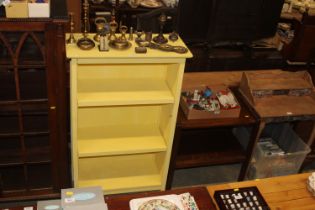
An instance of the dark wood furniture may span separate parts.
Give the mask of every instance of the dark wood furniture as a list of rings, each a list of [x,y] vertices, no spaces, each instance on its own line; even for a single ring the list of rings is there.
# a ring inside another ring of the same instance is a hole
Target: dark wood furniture
[[[281,0],[276,2],[268,0],[240,1],[234,2],[222,0],[219,1],[215,0],[206,1],[202,0],[186,0],[179,2],[178,10],[178,31],[181,37],[194,55],[193,58],[187,60],[185,72],[214,71],[249,70],[260,69],[272,69],[283,68],[285,63],[280,53],[275,49],[261,48],[256,49],[249,46],[250,42],[262,38],[272,36],[275,32],[283,1]]]
[[[54,0],[51,5],[51,18],[31,19],[12,19],[0,18],[0,139],[0,202],[27,199],[51,198],[59,195],[61,188],[69,187],[70,177],[68,159],[67,124],[67,103],[65,49],[65,26],[67,22],[67,11],[62,0]]]
[[[96,1],[89,1],[89,17],[90,31],[95,33],[96,29],[94,21],[96,17],[105,17],[110,22],[110,15],[115,9],[115,16],[117,24],[122,24],[127,26],[128,28],[132,26],[135,31],[137,28],[137,23],[138,19],[137,15],[143,14],[151,12],[155,10],[163,10],[167,11],[171,11],[176,14],[177,8],[169,8],[164,6],[157,8],[148,8],[140,6],[133,8],[126,2],[116,5],[112,5],[112,3],[106,0],[100,3]],[[82,16],[81,11],[82,9],[78,7],[78,3],[77,0],[68,0],[68,4],[74,5],[74,7],[70,6],[69,11],[74,12],[75,16],[74,20],[75,22],[75,31],[80,32],[81,30],[81,22]],[[173,23],[177,20],[174,17],[173,20],[167,22],[164,28],[167,29],[169,28],[172,29]],[[146,30],[144,28],[140,30]],[[83,2],[83,0],[78,1]]]
[[[295,35],[293,39],[289,44],[285,44],[283,50],[283,56],[291,62],[314,62],[315,52],[315,44],[314,40],[315,32],[315,15],[311,16],[306,13],[300,14],[296,11],[293,11],[293,13],[285,14],[282,15],[282,21],[291,23],[292,27],[295,31]]]
[[[245,177],[253,151],[254,142],[257,137],[259,117],[258,117],[248,104],[245,104],[239,93],[234,89],[234,93],[238,99],[241,105],[241,112],[238,118],[204,119],[200,119],[188,120],[181,109],[179,109],[171,159],[167,183],[167,189],[171,187],[174,173],[176,169],[197,167],[220,164],[243,163],[238,179],[242,181]],[[186,73],[184,76],[183,86],[189,85],[193,87],[199,84],[222,84],[228,84],[229,87],[237,86],[240,80],[241,72],[228,72],[230,73],[219,72],[205,73]],[[245,150],[241,146],[236,138],[232,133],[232,129],[239,126],[248,126],[252,128],[251,139]]]

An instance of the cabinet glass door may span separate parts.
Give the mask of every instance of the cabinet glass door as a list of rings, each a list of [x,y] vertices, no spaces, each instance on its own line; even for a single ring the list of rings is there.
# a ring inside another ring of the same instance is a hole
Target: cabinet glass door
[[[52,189],[51,164],[50,130],[48,120],[47,78],[45,59],[44,32],[0,32],[0,194],[4,195],[19,192],[28,192],[36,190]]]

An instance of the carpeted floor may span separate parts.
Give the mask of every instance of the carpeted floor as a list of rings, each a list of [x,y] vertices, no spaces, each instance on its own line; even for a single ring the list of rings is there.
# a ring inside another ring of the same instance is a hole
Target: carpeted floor
[[[237,181],[241,165],[239,164],[235,164],[231,165],[221,165],[205,167],[202,167],[187,169],[176,170],[174,175],[172,184],[172,188],[188,186],[201,185],[207,185],[220,183],[227,182],[232,182]]]

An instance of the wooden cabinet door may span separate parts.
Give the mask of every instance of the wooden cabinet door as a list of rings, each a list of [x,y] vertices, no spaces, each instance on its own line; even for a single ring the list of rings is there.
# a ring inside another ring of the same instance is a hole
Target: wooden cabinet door
[[[63,25],[46,22],[19,21],[2,21],[0,25],[2,29],[0,33],[0,200],[15,199],[28,199],[48,196],[53,197],[58,195],[59,189],[68,185],[68,179],[69,175],[67,167],[67,152],[65,98],[65,76],[64,47]],[[52,40],[53,35],[58,36]]]

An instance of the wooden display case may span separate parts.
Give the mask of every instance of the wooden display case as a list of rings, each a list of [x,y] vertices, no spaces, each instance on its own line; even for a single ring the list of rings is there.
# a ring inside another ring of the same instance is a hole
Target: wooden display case
[[[51,18],[26,19],[0,18],[0,148],[0,202],[55,198],[59,196],[60,189],[70,186],[70,176],[68,152],[67,124],[66,75],[66,68],[64,39],[65,27],[67,23],[67,14],[62,1],[56,0],[52,3],[52,14]]]
[[[315,43],[313,42],[313,38],[315,34],[315,14],[309,14],[305,11],[302,15],[299,11],[293,10],[292,13],[285,13],[281,15],[281,21],[288,22],[292,24],[292,28],[294,31],[294,37],[291,42],[287,44],[285,42],[282,52],[284,58],[294,65],[295,61],[298,65],[300,62],[305,63],[309,63],[314,61],[314,53]]]
[[[73,178],[75,187],[101,185],[105,194],[109,194],[151,190],[164,190],[169,164],[180,94],[180,90],[185,63],[185,59],[192,56],[190,52],[183,54],[148,49],[147,54],[136,54],[133,49],[136,43],[132,42],[132,48],[122,51],[112,49],[108,52],[99,52],[97,48],[87,51],[82,51],[75,45],[67,45],[67,57],[71,59],[70,65],[71,89],[71,121]],[[179,40],[173,44],[184,46],[183,41]]]

